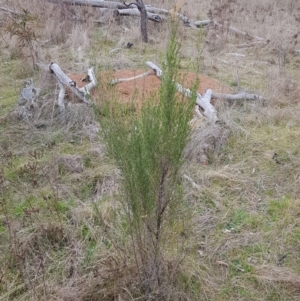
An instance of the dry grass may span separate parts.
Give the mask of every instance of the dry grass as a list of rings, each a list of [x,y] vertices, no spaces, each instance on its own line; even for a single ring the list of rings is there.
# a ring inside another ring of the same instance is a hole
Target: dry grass
[[[212,76],[227,84],[235,91],[247,91],[259,93],[267,97],[265,102],[215,102],[221,122],[211,127],[200,127],[196,129],[186,151],[186,162],[183,171],[193,182],[186,180],[183,191],[186,201],[181,207],[182,215],[177,225],[170,224],[167,253],[170,275],[176,270],[179,277],[172,276],[164,289],[166,294],[152,295],[157,301],[162,296],[171,300],[296,300],[300,299],[299,284],[300,263],[298,257],[300,237],[299,219],[300,167],[299,150],[299,54],[294,51],[300,49],[298,31],[300,5],[297,0],[279,1],[197,1],[186,0],[180,11],[193,20],[206,19],[210,16],[220,23],[234,27],[265,39],[266,43],[260,44],[232,34],[225,29],[205,28],[202,37],[195,31],[180,25],[179,35],[182,45],[182,68],[191,71],[200,69],[202,73]],[[56,98],[55,82],[48,77],[32,69],[30,60],[23,56],[29,53],[20,50],[17,39],[2,31],[1,37],[0,118],[0,189],[1,193],[0,226],[0,300],[132,300],[143,296],[131,248],[126,233],[120,231],[123,222],[120,201],[120,176],[113,163],[106,157],[104,149],[96,133],[97,126],[93,112],[88,108],[76,105],[70,106],[65,119],[61,120],[52,100]],[[93,64],[98,69],[144,68],[144,61],[151,60],[159,63],[165,49],[168,33],[167,25],[149,24],[150,43],[145,48],[140,39],[137,19],[124,17],[119,22],[98,25],[92,21],[101,17],[94,9],[61,5],[57,6],[43,1],[1,0],[0,4],[19,10],[24,7],[40,20],[35,28],[37,40],[32,42],[44,64],[55,60],[68,72],[82,71]],[[7,118],[15,107],[21,82],[32,77],[43,93],[37,117],[32,124]],[[178,2],[153,0],[146,3],[170,9]],[[179,263],[173,260],[177,251],[184,255]],[[131,50],[123,48],[129,41],[135,44]],[[10,19],[9,15],[2,16],[5,21]],[[109,97],[111,92],[107,90],[104,97]]]

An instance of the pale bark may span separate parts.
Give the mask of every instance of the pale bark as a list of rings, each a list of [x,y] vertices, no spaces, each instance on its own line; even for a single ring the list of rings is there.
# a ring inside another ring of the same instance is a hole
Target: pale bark
[[[140,11],[136,8],[132,8],[128,9],[121,9],[117,10],[119,14],[119,15],[126,16],[135,16],[140,17]],[[160,22],[162,21],[162,17],[157,14],[151,13],[152,12],[147,12],[147,18],[152,21],[156,22]]]
[[[265,100],[265,98],[257,94],[245,93],[247,92],[243,92],[241,93],[235,94],[217,93],[212,93],[211,98],[215,99],[219,99],[232,100]]]
[[[90,99],[90,89],[96,86],[96,79],[92,68],[88,69],[88,74],[91,81],[91,82],[84,87],[80,89],[76,86],[76,83],[69,78],[60,68],[57,64],[53,63],[52,62],[49,68],[55,74],[58,80],[60,89],[58,100],[58,104],[62,110],[62,102],[65,95],[65,87],[68,87],[69,90],[76,95],[79,99],[85,103],[89,104],[90,102],[89,97]]]
[[[65,89],[63,84],[58,80],[59,89],[60,89],[59,91],[58,98],[57,102],[61,113],[65,111],[64,99],[65,97]]]
[[[19,15],[17,16],[22,15],[22,13],[18,11],[8,8],[4,7],[0,7],[0,11],[6,12],[14,15]]]
[[[136,79],[145,77],[151,74],[153,74],[153,72],[152,71],[148,71],[144,73],[130,78],[125,78],[115,79],[111,80],[109,84],[113,85],[119,83],[131,81]]]
[[[178,13],[179,12],[171,13],[173,12],[166,9],[157,8],[150,5],[146,5],[146,9],[148,13],[149,12],[157,14],[168,15],[168,16],[173,15],[179,17],[180,20],[186,25],[190,27],[196,28],[197,27],[196,24],[191,22],[190,19],[182,14]]]
[[[228,55],[238,57],[247,57],[243,54],[237,53],[225,53]]]
[[[203,27],[207,25],[211,24],[212,21],[210,20],[201,20],[203,21],[198,21],[194,22],[194,25],[197,27]]]
[[[218,120],[217,113],[215,109],[211,104],[210,102],[212,93],[212,90],[208,89],[203,97],[200,93],[197,93],[196,102],[200,107],[204,110],[203,115],[209,119],[209,121],[214,122]],[[180,84],[176,82],[175,82],[177,90],[185,96],[189,98],[192,97],[192,93],[189,89],[185,88]],[[147,61],[149,62],[146,62],[147,66],[155,71],[156,75],[161,78],[163,74],[162,70],[152,62]]]
[[[48,2],[55,3],[63,3],[73,5],[79,5],[86,6],[99,7],[113,9],[125,9],[128,7],[124,4],[119,2],[108,1],[98,0],[47,0]]]

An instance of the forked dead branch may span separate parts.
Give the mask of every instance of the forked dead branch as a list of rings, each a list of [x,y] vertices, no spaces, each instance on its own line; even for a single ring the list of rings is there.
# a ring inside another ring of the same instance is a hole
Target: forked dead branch
[[[69,78],[60,68],[57,64],[53,63],[51,63],[49,69],[56,75],[58,82],[59,87],[60,89],[58,97],[58,105],[62,113],[65,110],[64,101],[66,90],[65,92],[65,87],[66,87],[73,93],[82,101],[85,103],[89,104],[90,102],[90,90],[96,86],[97,82],[96,78],[94,74],[93,67],[89,68],[87,74],[88,72],[88,77],[87,81],[90,82],[82,88],[78,88],[76,82]]]

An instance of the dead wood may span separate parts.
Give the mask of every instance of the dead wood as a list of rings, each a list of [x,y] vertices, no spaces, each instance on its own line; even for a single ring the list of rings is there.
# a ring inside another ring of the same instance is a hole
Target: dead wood
[[[210,24],[216,27],[220,27],[221,28],[224,30],[228,30],[230,32],[239,36],[241,36],[248,39],[254,39],[259,41],[263,41],[264,39],[260,37],[252,35],[247,32],[242,31],[236,28],[229,26],[225,26],[215,21],[211,21],[211,23]]]
[[[90,90],[94,87],[96,86],[96,79],[92,68],[89,69],[88,72],[90,83],[83,87],[79,89],[76,84],[76,82],[72,81],[60,68],[57,64],[53,63],[51,63],[49,67],[52,72],[56,75],[58,82],[59,87],[60,89],[58,97],[58,104],[62,113],[65,109],[64,105],[65,89],[66,87],[83,102],[89,104],[90,102]]]
[[[232,100],[265,100],[265,98],[257,94],[253,94],[244,92],[236,94],[216,93],[212,93],[211,97],[214,99],[222,99],[231,101]]]
[[[129,9],[121,9],[117,10],[119,14],[119,15],[126,16],[135,16],[140,17],[140,11],[136,8],[133,8]],[[154,14],[150,12],[146,12],[147,14],[147,19],[148,19],[155,22],[162,22],[162,20],[163,18],[157,14]]]
[[[212,90],[208,89],[203,97],[200,93],[197,93],[196,102],[203,110],[203,115],[208,118],[209,121],[214,122],[218,119],[217,114],[215,108],[211,105],[210,100],[211,100]],[[180,84],[176,82],[175,82],[177,90],[185,96],[189,98],[192,97],[192,93],[189,89],[185,88]],[[154,70],[156,75],[161,78],[163,75],[163,73],[161,69],[153,63],[148,61],[146,63],[148,67]]]
[[[22,13],[17,11],[10,8],[2,7],[0,7],[0,11],[4,11],[3,12],[12,14],[17,16],[22,15]]]
[[[47,0],[48,2],[55,3],[63,3],[71,5],[77,5],[88,6],[104,8],[115,9],[124,9],[128,8],[124,3],[118,2],[109,1],[97,0]]]
[[[140,78],[145,77],[151,74],[153,74],[153,72],[152,71],[148,71],[144,73],[133,77],[128,78],[124,78],[116,79],[111,80],[109,84],[113,85],[118,83],[130,81]]]

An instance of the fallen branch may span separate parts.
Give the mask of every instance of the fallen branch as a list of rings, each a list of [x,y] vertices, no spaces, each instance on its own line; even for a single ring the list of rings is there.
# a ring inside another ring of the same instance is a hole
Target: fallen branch
[[[217,114],[215,108],[211,105],[210,100],[211,100],[212,90],[208,89],[203,97],[200,93],[197,93],[196,102],[200,107],[204,110],[203,115],[207,117],[211,122],[216,122],[214,121],[218,120]],[[193,97],[192,96],[192,92],[189,89],[185,88],[180,84],[176,82],[175,82],[177,90],[185,96],[189,98]],[[148,67],[154,70],[156,75],[161,78],[163,74],[162,70],[152,62],[147,61],[146,64]]]
[[[265,100],[265,98],[259,95],[255,94],[251,94],[243,92],[242,93],[236,94],[215,93],[212,93],[211,98],[215,99],[219,99],[232,100]]]
[[[153,72],[152,71],[148,71],[144,73],[133,77],[127,78],[114,79],[108,83],[111,85],[113,85],[119,83],[131,81],[136,79],[145,77],[151,74],[153,74]]]
[[[252,35],[246,32],[240,30],[233,27],[229,26],[228,27],[221,24],[215,21],[211,21],[211,24],[215,26],[220,27],[223,29],[226,29],[231,32],[237,35],[242,36],[246,38],[255,39],[261,41],[265,40],[264,39],[260,37]]]
[[[84,92],[85,97],[91,98],[90,97],[90,90],[95,87],[96,87],[97,83],[97,81],[94,72],[93,67],[92,67],[88,69],[87,74],[88,72],[88,77],[89,83],[83,87],[78,90]]]
[[[200,190],[201,186],[200,188],[200,185],[196,184],[190,177],[185,174],[183,174],[183,178],[187,180],[192,186],[194,188]]]
[[[198,21],[194,22],[194,25],[199,28],[199,27],[203,27],[208,25],[212,23],[212,21],[210,20],[201,20],[203,21]]]
[[[210,111],[211,113],[206,112],[205,116],[207,115],[211,115],[215,114],[215,110],[212,105],[208,105],[207,102],[211,103],[210,102],[210,98],[215,99],[219,99],[231,101],[234,100],[265,100],[265,98],[257,94],[253,94],[244,92],[236,94],[216,93],[212,93],[212,90],[208,89],[203,97],[198,92],[196,101],[197,105],[195,110],[197,115],[199,116],[203,115],[197,109],[199,105],[204,111]],[[109,82],[110,85],[118,84],[119,83],[131,81],[136,79],[145,77],[149,75],[153,74],[151,70],[133,77],[128,78],[124,78],[114,79]],[[153,70],[154,70],[155,74],[160,78],[162,77],[162,70],[152,62],[146,62],[147,66]],[[187,97],[191,97],[191,91],[185,88],[177,82],[176,84],[177,90],[185,96]]]
[[[125,4],[118,2],[109,1],[97,0],[47,0],[48,2],[55,3],[63,3],[71,5],[77,5],[88,6],[105,8],[114,9],[124,9],[128,8]]]
[[[6,12],[14,15],[19,15],[17,16],[22,15],[22,13],[9,8],[1,7],[0,6],[0,11]]]
[[[164,9],[154,7],[150,5],[144,5],[147,12],[148,19],[156,22],[160,22],[164,19],[159,14],[171,16],[177,16],[186,25],[192,28],[197,28],[209,25],[211,25],[225,29],[233,33],[246,38],[254,39],[260,41],[264,41],[265,39],[250,34],[233,27],[229,26],[225,26],[215,21],[211,20],[203,20],[191,22],[189,18],[184,15],[177,12],[171,11]],[[129,15],[140,16],[140,11],[133,7],[138,4],[133,2],[128,5],[124,3],[118,2],[98,0],[47,0],[48,2],[55,3],[63,3],[71,5],[91,6],[101,8],[115,9],[119,10],[120,15]]]
[[[126,16],[136,16],[140,17],[140,11],[136,8],[133,8],[129,9],[119,9],[117,10],[119,14],[119,15]],[[147,18],[152,21],[157,22],[161,22],[162,20],[162,19],[158,14],[154,14],[150,12],[147,11]]]
[[[55,3],[63,3],[71,5],[91,6],[93,7],[113,9],[117,9],[120,15],[140,16],[140,11],[136,8],[132,6],[135,5],[135,7],[137,3],[130,3],[128,6],[124,3],[110,1],[96,0],[47,0],[48,2]],[[171,15],[171,12],[169,10],[157,8],[148,5],[144,5],[147,12],[148,19],[155,22],[161,22],[164,18],[158,14]],[[174,15],[179,17],[179,19],[183,21],[184,24],[190,27],[195,28],[197,27],[184,15],[179,13],[175,13]]]
[[[245,55],[244,54],[236,53],[227,53],[225,54],[237,57],[245,57]]]
[[[61,111],[64,111],[64,102],[63,102],[65,95],[65,87],[69,87],[67,88],[73,93],[83,102],[89,104],[90,92],[91,89],[96,86],[96,79],[93,70],[93,68],[88,69],[88,74],[90,81],[90,83],[83,87],[79,89],[76,84],[76,82],[72,81],[60,68],[57,64],[53,63],[51,63],[49,67],[51,71],[55,74],[58,80],[59,87],[60,89],[58,97],[58,104],[60,108]]]
[[[264,46],[269,43],[269,40],[266,41],[262,40],[257,40],[259,41],[255,41],[250,43],[245,43],[236,45],[234,46],[240,49],[245,48],[249,48],[259,46]]]

